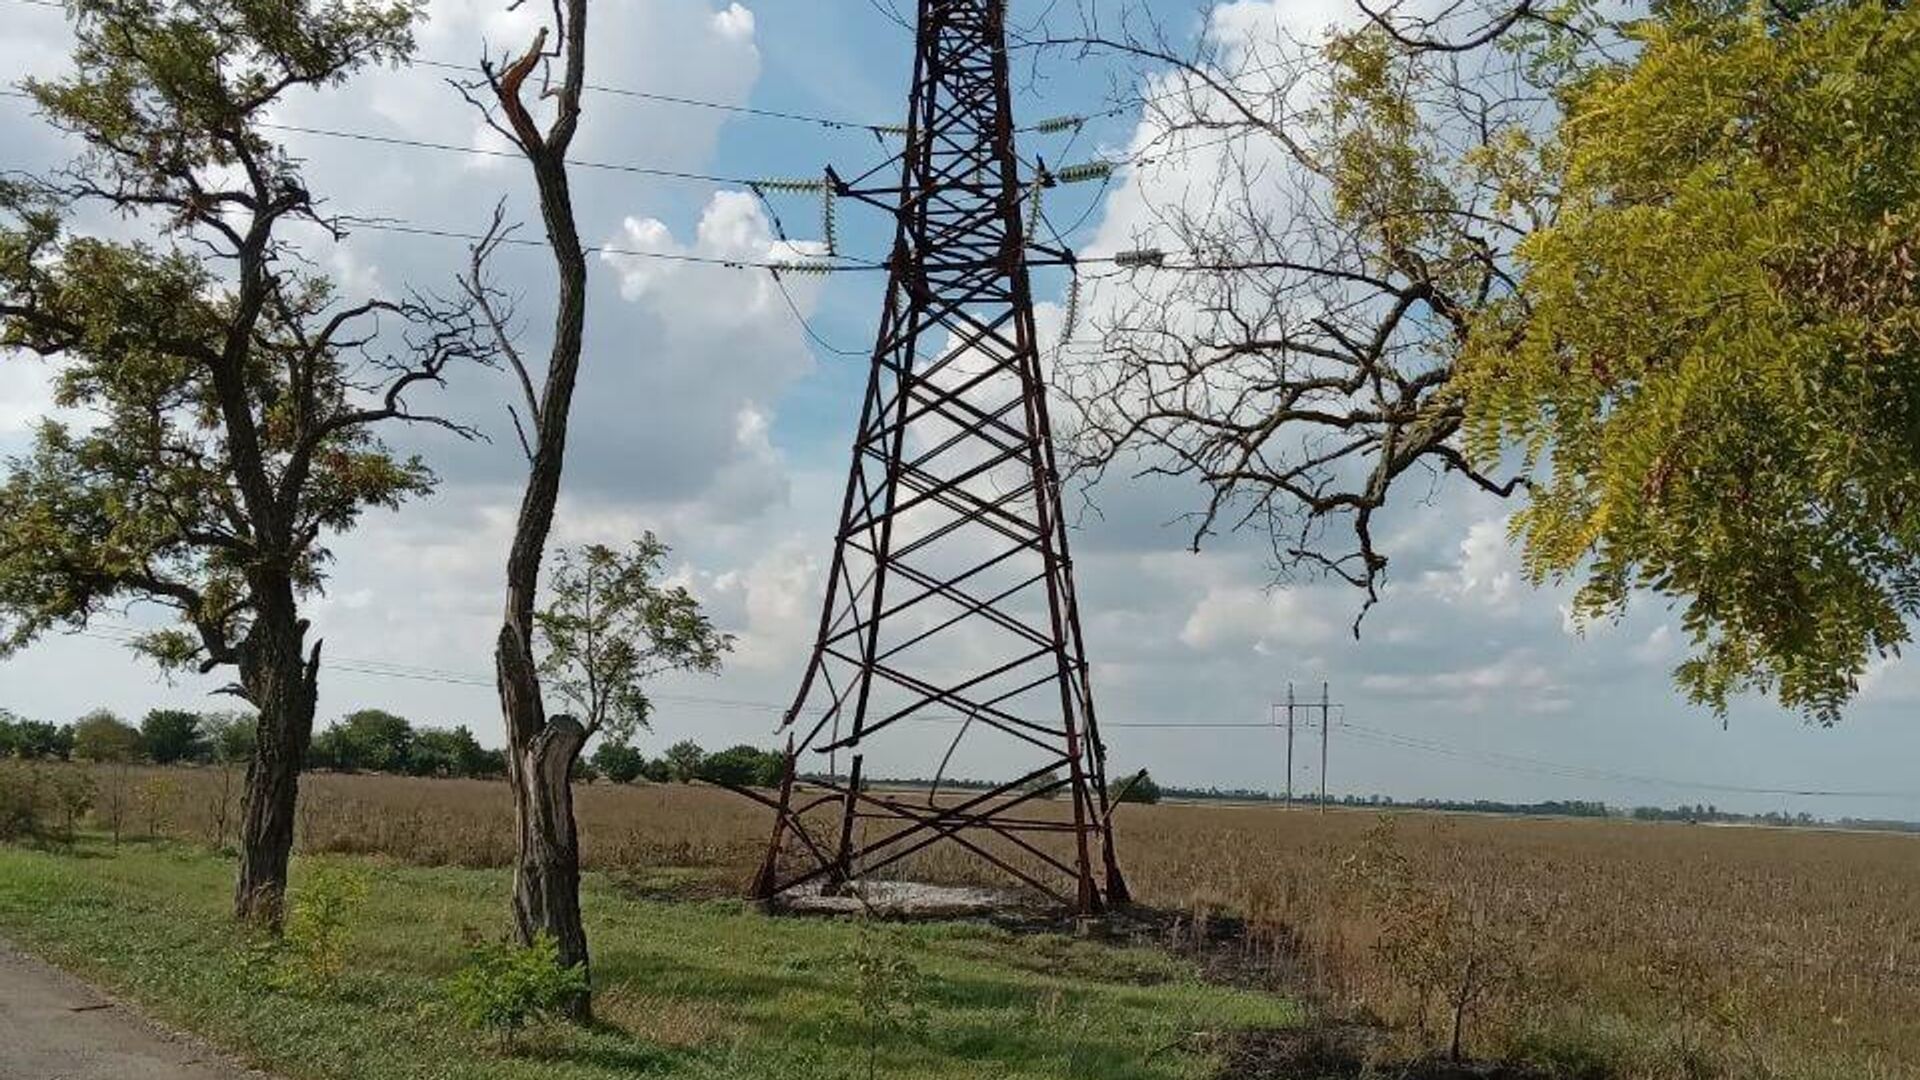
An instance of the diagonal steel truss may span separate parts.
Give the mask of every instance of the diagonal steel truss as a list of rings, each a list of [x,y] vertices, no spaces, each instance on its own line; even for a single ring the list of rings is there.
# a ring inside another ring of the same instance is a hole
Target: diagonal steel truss
[[[789,731],[786,774],[777,796],[744,792],[775,811],[774,833],[752,893],[765,899],[810,882],[836,884],[886,868],[939,842],[954,844],[1085,914],[1128,897],[1114,854],[1105,770],[1076,603],[1035,327],[1004,37],[1004,0],[921,0],[906,146],[897,186],[835,181],[838,194],[884,209],[898,218],[889,281],[814,652],[784,725]],[[930,721],[945,721],[955,733],[948,759],[963,740],[994,740],[1021,763],[1021,775],[986,792],[926,804],[862,788],[866,750]],[[825,754],[826,776],[801,780],[801,755]],[[1035,800],[1064,796],[1072,815],[1039,813]],[[852,769],[843,777],[831,765],[850,752]]]

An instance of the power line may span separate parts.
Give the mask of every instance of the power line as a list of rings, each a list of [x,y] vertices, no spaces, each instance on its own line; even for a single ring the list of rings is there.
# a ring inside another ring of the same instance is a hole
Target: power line
[[[588,82],[582,85],[586,91],[661,104],[703,109],[762,119],[801,123],[829,130],[863,132],[879,136],[900,134],[900,126],[893,123],[869,122],[802,112],[720,102],[689,96]],[[475,75],[483,74],[475,64],[411,56],[406,62],[409,66]],[[1066,129],[1058,126],[1058,121],[1044,121],[1015,128],[1020,133],[1054,133]],[[9,0],[14,3],[63,10],[66,5],[59,0]]]
[[[519,160],[522,156],[519,152],[438,142],[405,137],[259,121],[255,125],[267,129],[383,145],[397,146],[482,157]],[[568,158],[566,164],[571,167],[717,185],[750,186],[760,181],[750,178],[709,174],[644,165]]]
[[[702,265],[737,270],[814,273],[840,273],[885,270],[884,263],[857,261],[815,262],[806,260],[778,261],[759,259],[745,259],[651,251],[606,245],[584,245],[581,250],[586,253],[638,258]],[[347,218],[342,221],[349,229],[368,229],[405,235],[432,237],[478,242],[487,239],[485,234],[411,224],[402,219]],[[545,248],[548,241],[529,238],[495,236],[496,241],[517,246]]]

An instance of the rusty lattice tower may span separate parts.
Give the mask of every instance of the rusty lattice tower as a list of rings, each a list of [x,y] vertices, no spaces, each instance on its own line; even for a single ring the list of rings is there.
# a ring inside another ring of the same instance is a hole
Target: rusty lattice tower
[[[773,839],[753,892],[767,899],[809,882],[836,883],[879,871],[936,843],[953,843],[1085,914],[1127,897],[1110,835],[1108,793],[1073,582],[1030,292],[1023,207],[1029,191],[1016,150],[1004,32],[1004,0],[920,0],[909,114],[898,180],[835,182],[838,196],[880,207],[898,219],[887,289],[814,652],[784,725],[790,730],[787,777],[777,798],[758,796],[777,812]],[[962,742],[994,741],[994,761],[1018,761],[1017,775],[989,790],[925,798],[863,790],[861,774],[868,749],[914,729],[938,731],[950,760]]]

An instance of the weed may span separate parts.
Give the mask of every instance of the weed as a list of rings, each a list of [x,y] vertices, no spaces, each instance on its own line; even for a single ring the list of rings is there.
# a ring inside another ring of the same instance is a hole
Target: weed
[[[854,944],[842,959],[853,977],[858,1014],[857,1023],[866,1052],[867,1076],[871,1080],[877,1077],[881,1043],[918,1031],[925,1025],[926,1012],[921,1000],[923,978],[918,968],[881,929],[863,919]]]
[[[482,942],[471,945],[467,964],[446,981],[445,992],[460,1020],[470,1028],[495,1035],[503,1052],[512,1052],[518,1035],[530,1023],[557,1014],[567,1002],[587,991],[587,977],[583,965],[561,966],[556,942],[543,932],[526,948],[510,942]]]
[[[283,937],[263,942],[255,948],[253,963],[265,968],[267,983],[276,990],[324,995],[335,990],[346,970],[356,915],[365,904],[370,887],[364,874],[335,865],[309,866],[291,893]]]

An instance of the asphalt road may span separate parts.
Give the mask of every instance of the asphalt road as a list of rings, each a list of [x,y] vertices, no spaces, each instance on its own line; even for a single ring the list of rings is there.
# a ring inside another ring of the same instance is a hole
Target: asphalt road
[[[82,982],[22,953],[0,940],[0,1080],[269,1080],[263,1074],[246,1070],[191,1038],[164,1030]]]

